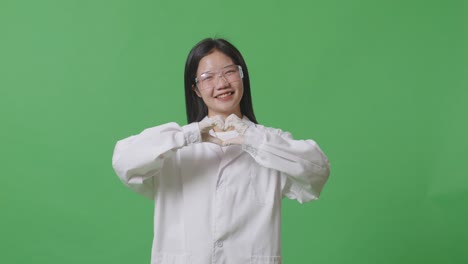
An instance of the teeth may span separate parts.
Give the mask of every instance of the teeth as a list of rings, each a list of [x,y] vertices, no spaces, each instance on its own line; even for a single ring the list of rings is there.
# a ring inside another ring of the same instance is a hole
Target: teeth
[[[227,92],[229,93],[222,94],[217,96],[217,98],[223,98],[232,94],[234,93],[231,92]]]

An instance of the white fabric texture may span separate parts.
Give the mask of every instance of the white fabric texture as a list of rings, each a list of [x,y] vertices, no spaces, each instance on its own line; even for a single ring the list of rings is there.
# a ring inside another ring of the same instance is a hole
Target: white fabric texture
[[[330,173],[329,161],[314,140],[294,140],[289,133],[255,124],[245,117],[241,120],[246,124],[243,144],[224,147],[208,142],[202,142],[199,125],[194,123],[183,126],[174,123],[170,123],[147,129],[139,134],[119,141],[116,145],[112,162],[115,171],[124,184],[135,191],[155,201],[154,222],[154,238],[152,250],[152,264],[183,264],[188,263],[199,264],[214,263],[233,264],[248,263],[277,264],[281,263],[280,223],[281,200],[284,196],[302,203],[317,199]],[[236,130],[218,134],[222,140],[235,137]]]

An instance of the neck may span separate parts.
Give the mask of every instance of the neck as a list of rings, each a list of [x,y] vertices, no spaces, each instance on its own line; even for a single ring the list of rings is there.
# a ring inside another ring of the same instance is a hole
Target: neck
[[[231,127],[226,130],[223,130],[217,127],[215,127],[213,128],[214,132],[225,132],[235,130],[233,129],[236,129]]]

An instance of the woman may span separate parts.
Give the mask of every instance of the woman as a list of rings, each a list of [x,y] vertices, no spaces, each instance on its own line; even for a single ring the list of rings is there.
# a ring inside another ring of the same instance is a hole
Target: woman
[[[301,203],[317,199],[329,175],[329,161],[313,140],[294,140],[289,133],[257,124],[252,105],[248,70],[241,54],[233,45],[223,39],[204,39],[189,52],[185,68],[185,90],[188,124],[183,126],[171,123],[149,128],[139,134],[119,141],[114,149],[113,165],[118,176],[128,187],[155,201],[154,236],[152,252],[152,263],[184,264],[189,263],[263,263],[281,263],[280,238],[281,197],[296,199]]]

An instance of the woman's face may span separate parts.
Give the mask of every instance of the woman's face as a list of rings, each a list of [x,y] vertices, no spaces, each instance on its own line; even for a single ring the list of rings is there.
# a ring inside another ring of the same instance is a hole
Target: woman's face
[[[198,79],[198,83],[194,90],[198,96],[202,98],[208,109],[208,116],[222,115],[225,118],[231,114],[235,114],[242,118],[242,116],[240,109],[240,102],[242,98],[244,89],[243,86],[243,82],[241,78],[229,76],[236,73],[231,71],[230,68],[236,68],[231,58],[219,51],[215,50],[215,51],[202,58],[199,63],[196,75]],[[210,85],[206,85],[209,81]]]

